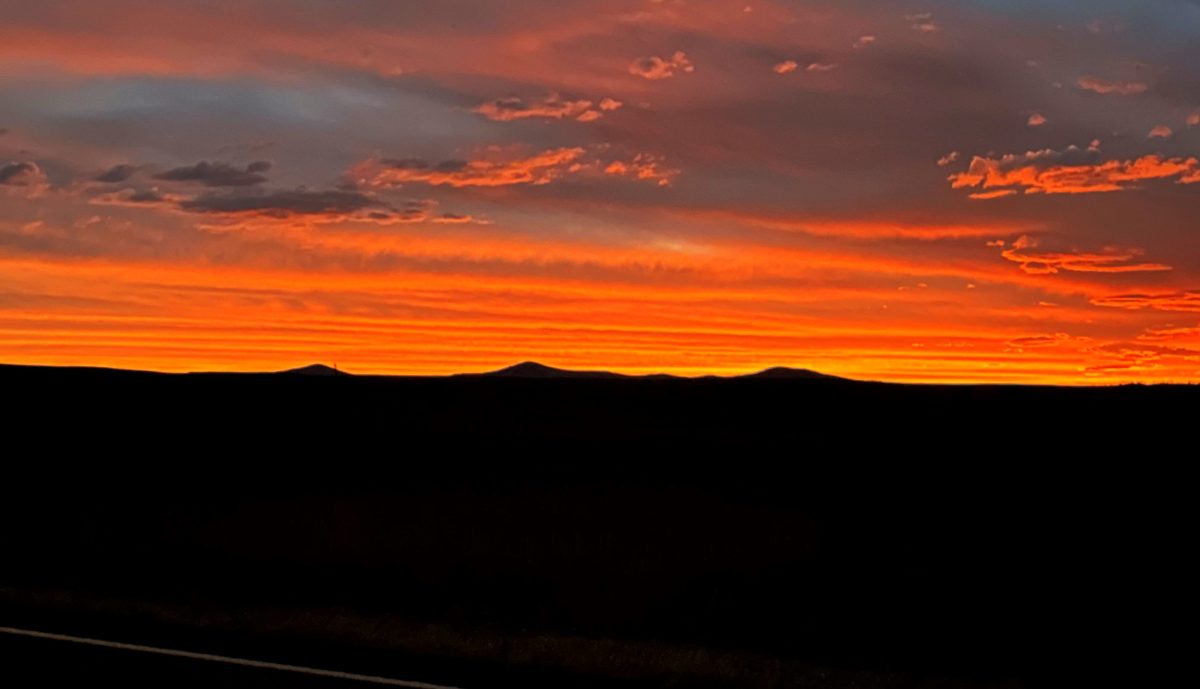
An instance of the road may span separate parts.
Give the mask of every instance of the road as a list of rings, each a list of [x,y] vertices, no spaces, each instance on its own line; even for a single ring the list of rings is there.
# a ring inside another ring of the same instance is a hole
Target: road
[[[8,686],[31,687],[87,687],[114,682],[123,689],[170,686],[174,688],[253,687],[257,689],[280,687],[291,689],[387,686],[411,689],[458,689],[453,687],[416,681],[195,652],[186,650],[124,643],[112,640],[64,635],[20,628],[0,627],[0,682]]]

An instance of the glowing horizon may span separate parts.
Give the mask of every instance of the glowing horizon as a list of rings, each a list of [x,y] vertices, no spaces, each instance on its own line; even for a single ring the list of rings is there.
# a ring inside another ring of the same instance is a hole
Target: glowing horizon
[[[213,2],[57,0],[7,7],[0,31],[0,362],[178,371],[264,371],[322,362],[356,373],[435,374],[487,371],[528,360],[562,368],[687,375],[740,374],[780,365],[859,379],[903,382],[1097,384],[1200,381],[1200,69],[1191,58],[1200,29],[1200,6],[1179,0],[1071,2],[729,2],[686,0],[360,2],[251,0],[213,12]]]

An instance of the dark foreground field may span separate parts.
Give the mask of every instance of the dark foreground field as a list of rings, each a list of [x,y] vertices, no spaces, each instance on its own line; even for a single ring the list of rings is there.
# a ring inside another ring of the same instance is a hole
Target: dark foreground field
[[[0,492],[0,626],[19,627],[473,687],[513,686],[854,687],[1025,686],[1111,672],[1134,656],[1141,671],[1169,660],[1185,643],[1160,634],[1162,619],[1193,614],[1184,566],[1193,542],[1190,474],[1200,387],[1045,388],[895,386],[820,379],[394,378],[275,375],[165,375],[110,371],[0,367],[7,439]],[[60,686],[45,669],[122,677],[126,685],[246,686],[327,686],[264,673],[235,677],[180,661],[139,660],[0,635],[0,655],[33,686]]]

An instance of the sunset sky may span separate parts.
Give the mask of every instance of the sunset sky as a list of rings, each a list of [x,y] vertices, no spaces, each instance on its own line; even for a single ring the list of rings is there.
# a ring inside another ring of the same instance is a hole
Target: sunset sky
[[[860,378],[922,382],[1104,383],[1200,380],[1200,3],[1195,0],[963,0],[945,1],[489,0],[0,0],[0,362],[113,366],[162,370],[273,370],[321,361],[360,373],[444,373],[493,369],[523,360],[634,373],[740,373],[783,364]]]

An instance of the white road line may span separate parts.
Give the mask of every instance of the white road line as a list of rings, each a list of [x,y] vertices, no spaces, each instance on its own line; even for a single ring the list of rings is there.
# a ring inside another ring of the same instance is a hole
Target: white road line
[[[337,671],[203,653],[133,644],[7,627],[0,627],[1,634],[72,643],[107,648],[240,666],[261,669],[265,669],[345,680],[416,689],[459,689],[451,686]]]

